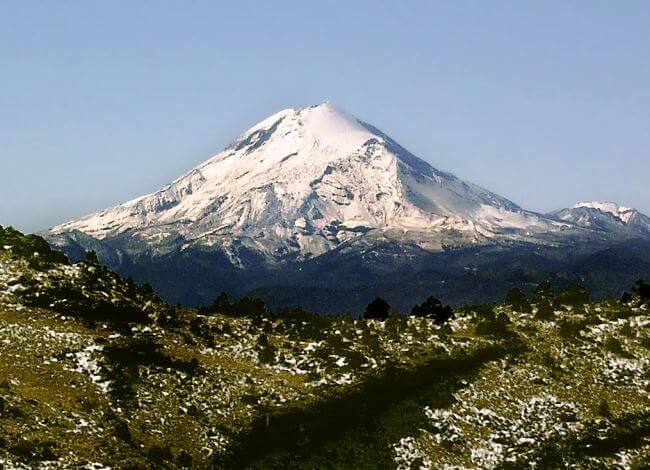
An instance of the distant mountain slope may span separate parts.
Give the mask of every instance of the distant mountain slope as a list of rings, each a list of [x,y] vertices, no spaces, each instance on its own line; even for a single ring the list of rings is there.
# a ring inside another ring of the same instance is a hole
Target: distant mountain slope
[[[621,206],[615,203],[609,202],[581,202],[571,207],[550,213],[549,216],[554,219],[573,223],[580,226],[595,230],[606,232],[625,233],[631,235],[645,236],[650,237],[650,217],[647,216],[632,208]]]

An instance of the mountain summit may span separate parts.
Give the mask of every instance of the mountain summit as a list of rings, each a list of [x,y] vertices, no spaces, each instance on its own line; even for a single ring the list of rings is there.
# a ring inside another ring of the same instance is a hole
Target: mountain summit
[[[221,246],[235,260],[233,245],[244,246],[261,254],[269,261],[281,261],[288,255],[301,258],[317,256],[369,231],[404,230],[427,232],[455,231],[471,242],[520,230],[546,231],[554,225],[542,217],[524,210],[502,197],[436,169],[413,155],[376,128],[349,115],[329,102],[307,108],[282,110],[249,129],[224,150],[158,191],[123,204],[53,228],[50,235],[78,231],[102,240],[128,233],[155,250],[171,243],[179,248],[190,245]]]

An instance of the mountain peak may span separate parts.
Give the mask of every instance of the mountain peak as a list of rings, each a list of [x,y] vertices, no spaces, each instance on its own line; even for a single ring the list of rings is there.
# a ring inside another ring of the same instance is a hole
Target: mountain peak
[[[53,234],[79,231],[101,240],[127,235],[140,241],[136,249],[178,250],[180,246],[221,246],[232,255],[243,246],[270,259],[317,256],[370,232],[380,237],[387,231],[422,233],[423,244],[440,248],[440,237],[458,238],[475,242],[499,235],[507,237],[520,230],[527,237],[531,232],[552,229],[553,223],[538,215],[523,210],[511,202],[482,188],[435,169],[410,153],[378,129],[361,121],[329,102],[301,109],[289,108],[274,114],[246,131],[224,150],[156,192],[52,229]]]
[[[572,206],[572,209],[578,209],[582,208],[593,209],[610,214],[624,222],[627,223],[634,212],[637,212],[633,208],[622,206],[616,203],[607,201],[583,201],[585,202],[580,202]]]
[[[606,232],[619,232],[634,236],[640,235],[645,236],[650,235],[650,218],[633,208],[620,205],[614,202],[604,201],[582,201],[568,208],[559,210],[550,214],[551,217],[565,222],[569,222],[583,227]]]

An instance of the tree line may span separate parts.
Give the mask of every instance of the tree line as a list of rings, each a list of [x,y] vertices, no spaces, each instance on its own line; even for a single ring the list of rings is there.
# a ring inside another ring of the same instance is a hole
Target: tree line
[[[537,285],[531,296],[526,295],[520,288],[512,288],[507,293],[502,304],[510,307],[514,310],[525,313],[535,312],[536,317],[543,319],[550,319],[554,317],[554,311],[563,308],[568,308],[577,312],[584,311],[584,306],[592,302],[592,298],[586,288],[577,283],[572,283],[557,293],[549,281],[544,281]],[[232,301],[226,293],[222,292],[211,304],[199,307],[198,314],[209,315],[217,313],[238,316],[254,316],[267,315],[271,313],[262,299],[245,297]],[[410,311],[410,316],[431,318],[436,324],[443,324],[453,317],[454,309],[434,296],[429,296],[422,302],[414,305]],[[399,313],[392,308],[388,301],[380,297],[376,297],[365,307],[363,318],[368,319],[385,320],[395,313]],[[625,292],[619,300],[623,303],[627,303],[637,300],[644,302],[650,301],[650,284],[643,280],[638,280],[629,291]],[[305,316],[317,316],[317,314],[305,312],[298,308],[292,308],[281,311],[279,317],[287,315],[295,316],[301,313]],[[495,304],[463,306],[458,310],[491,311]]]

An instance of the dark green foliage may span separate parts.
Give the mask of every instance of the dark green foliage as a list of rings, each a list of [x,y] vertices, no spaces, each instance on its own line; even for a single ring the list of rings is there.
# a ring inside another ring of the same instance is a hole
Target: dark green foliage
[[[113,435],[118,438],[127,443],[132,443],[132,436],[127,422],[120,419],[116,419],[113,430]]]
[[[578,318],[571,317],[567,318],[565,317],[557,321],[560,332],[561,337],[568,340],[574,340],[579,339],[580,333],[587,325],[589,323],[586,319],[577,317]]]
[[[284,332],[302,340],[320,340],[327,336],[326,332],[334,320],[334,318],[317,314],[313,312],[308,312],[299,308],[284,308],[277,317],[280,319],[279,326]]]
[[[97,253],[93,250],[90,250],[86,252],[86,262],[93,265],[99,265],[100,263]]]
[[[209,315],[217,313],[230,313],[232,305],[228,296],[225,292],[221,292],[215,299],[211,304],[204,306],[198,307],[198,313],[202,315]]]
[[[536,307],[537,309],[535,313],[535,317],[541,320],[552,320],[555,316],[553,307],[548,300],[543,300],[538,303]]]
[[[508,326],[511,322],[508,316],[502,312],[495,314],[491,309],[490,313],[479,316],[476,328],[476,333],[482,335],[493,335],[500,336],[508,333]]]
[[[644,303],[650,300],[650,285],[642,279],[638,279],[635,283],[630,290],[623,293],[619,301],[624,304],[628,304],[634,301]]]
[[[164,463],[172,461],[173,457],[170,446],[153,445],[148,452],[148,459],[152,462],[157,465],[163,465]]]
[[[438,324],[443,324],[453,316],[453,309],[448,305],[443,305],[440,300],[430,295],[423,303],[414,306],[411,311],[411,315],[419,317],[428,317],[434,319],[434,322]]]
[[[45,308],[67,315],[78,317],[90,323],[99,322],[106,322],[111,324],[117,329],[125,330],[126,323],[149,323],[149,318],[143,310],[136,305],[135,299],[123,298],[111,299],[105,295],[104,283],[99,282],[94,274],[89,273],[86,275],[82,275],[77,283],[71,283],[68,279],[54,280],[50,283],[44,284],[31,279],[18,279],[27,288],[19,292],[26,306]]]
[[[549,301],[553,299],[554,293],[553,287],[549,281],[545,280],[538,284],[534,291],[533,296],[533,302],[539,302],[545,300]]]
[[[25,462],[29,462],[52,461],[58,458],[52,450],[55,444],[54,442],[48,441],[41,442],[28,440],[24,439],[9,448],[9,452],[15,455]]]
[[[643,280],[638,280],[632,288],[632,290],[636,296],[637,296],[643,301],[650,300],[650,285]]]
[[[233,309],[232,313],[237,315],[248,316],[263,316],[267,314],[266,304],[262,299],[256,298],[247,297],[243,297],[233,304]]]
[[[178,454],[175,461],[176,461],[177,466],[181,468],[190,468],[192,465],[193,461],[192,457],[189,453],[184,450],[181,450]]]
[[[556,307],[563,306],[570,306],[575,308],[579,308],[590,302],[590,296],[586,289],[582,286],[576,283],[571,283],[567,288],[559,293],[554,303]]]
[[[32,268],[39,269],[45,268],[51,264],[69,264],[67,257],[61,252],[52,250],[48,243],[41,237],[36,235],[24,235],[11,227],[4,228],[0,225],[0,252],[6,246],[13,254],[26,259]]]
[[[621,343],[619,339],[615,337],[611,336],[604,341],[604,345],[607,350],[615,354],[621,355],[625,354]]]
[[[530,312],[531,310],[530,304],[527,297],[520,289],[516,288],[511,288],[508,292],[505,298],[505,304],[511,306],[513,310],[521,312]]]
[[[223,291],[212,303],[206,306],[199,307],[198,313],[202,315],[222,314],[234,316],[247,316],[258,317],[266,315],[268,313],[265,302],[262,299],[249,297],[244,297],[232,303],[227,294]]]
[[[188,359],[179,359],[170,357],[152,337],[148,336],[140,337],[122,337],[104,348],[104,356],[106,360],[104,371],[106,377],[113,381],[112,394],[117,398],[127,402],[135,396],[133,385],[139,380],[139,367],[161,368],[165,369],[170,368],[184,372],[190,375],[194,375],[200,373],[200,366],[196,358]]]
[[[466,305],[460,310],[467,313],[475,313],[479,316],[489,315],[493,315],[494,306],[490,304],[479,304],[475,305]]]
[[[259,336],[257,341],[256,348],[258,352],[258,356],[261,363],[268,364],[273,363],[275,359],[275,355],[277,348],[270,343],[267,336],[263,334]]]
[[[389,303],[385,300],[379,297],[377,297],[367,305],[365,309],[364,316],[365,319],[374,319],[385,320],[389,318],[389,314],[391,307]]]

